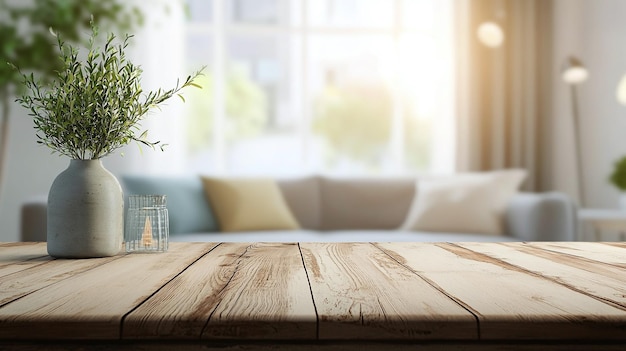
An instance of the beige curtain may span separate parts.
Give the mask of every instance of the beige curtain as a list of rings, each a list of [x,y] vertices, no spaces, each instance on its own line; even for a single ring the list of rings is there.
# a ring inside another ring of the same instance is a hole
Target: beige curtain
[[[542,147],[549,137],[549,129],[551,66],[550,48],[552,0],[466,0],[457,2],[458,34],[458,91],[457,170],[462,171],[477,171],[510,168],[523,168],[529,172],[524,188],[529,191],[543,190],[542,174],[550,163],[547,152],[542,153]],[[496,21],[504,31],[504,43],[499,47],[491,48],[480,43],[476,35],[478,26],[485,21]]]

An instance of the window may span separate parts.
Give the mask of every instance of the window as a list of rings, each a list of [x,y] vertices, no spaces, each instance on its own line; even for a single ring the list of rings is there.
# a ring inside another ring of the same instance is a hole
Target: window
[[[258,175],[283,176],[314,173],[357,175],[444,172],[453,170],[454,144],[453,61],[451,0],[187,0],[189,17],[186,26],[186,62],[190,71],[207,64],[207,71],[201,82],[203,90],[189,91],[193,96],[187,100],[186,111],[189,168],[198,172],[214,172],[238,175]]]

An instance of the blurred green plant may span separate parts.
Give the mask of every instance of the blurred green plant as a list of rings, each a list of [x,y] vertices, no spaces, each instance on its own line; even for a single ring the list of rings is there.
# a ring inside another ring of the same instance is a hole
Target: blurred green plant
[[[330,148],[330,152],[327,156],[329,163],[335,162],[342,157],[346,157],[354,161],[360,162],[371,168],[377,168],[387,153],[391,139],[391,133],[393,114],[393,104],[390,91],[382,84],[378,85],[359,83],[337,87],[330,84],[316,100],[313,127],[314,132],[324,138]],[[413,170],[426,170],[430,164],[432,139],[431,135],[432,125],[431,120],[419,118],[410,103],[406,101],[402,114],[403,118],[405,166]]]
[[[360,161],[369,166],[376,166],[384,155],[390,139],[392,115],[392,104],[390,92],[381,85],[353,84],[339,87],[332,85],[328,86],[315,101],[312,131],[324,138],[332,151],[328,156],[331,162],[336,161],[341,155],[356,161]]]
[[[133,141],[155,148],[161,141],[146,141],[147,131],[140,132],[140,123],[149,111],[175,95],[186,101],[179,92],[184,88],[190,86],[201,87],[193,81],[202,73],[198,71],[187,77],[185,81],[168,90],[160,89],[144,93],[140,83],[142,71],[140,67],[127,60],[125,54],[131,36],[127,35],[121,43],[116,43],[114,34],[110,33],[103,48],[96,47],[98,32],[97,27],[91,22],[92,31],[85,60],[79,58],[80,50],[67,44],[58,36],[57,46],[62,65],[50,83],[46,84],[36,80],[34,74],[23,75],[24,85],[30,94],[25,94],[17,99],[33,118],[38,139],[37,143],[50,147],[53,151],[74,159],[98,159]]]
[[[621,191],[626,191],[626,155],[616,161],[612,172],[609,177],[609,182]]]
[[[69,42],[80,42],[86,29],[90,27],[91,16],[105,28],[113,28],[120,31],[127,31],[143,23],[143,15],[138,7],[125,5],[123,1],[107,0],[39,0],[27,2],[17,0],[0,0],[0,107],[0,190],[4,179],[5,158],[7,153],[10,110],[9,103],[12,96],[23,92],[22,76],[7,63],[10,63],[18,67],[24,72],[36,72],[43,81],[48,81],[54,77],[62,62],[57,59],[58,53],[55,43],[57,39],[48,30],[52,28]]]
[[[241,70],[231,66],[226,75],[225,103],[227,128],[225,137],[227,141],[258,135],[266,125],[268,120],[267,107],[267,100],[261,87],[253,81]],[[214,79],[210,72],[198,78],[197,83],[202,86],[202,90],[189,90],[189,102],[186,107],[188,145],[191,153],[207,148],[213,139],[214,131]]]

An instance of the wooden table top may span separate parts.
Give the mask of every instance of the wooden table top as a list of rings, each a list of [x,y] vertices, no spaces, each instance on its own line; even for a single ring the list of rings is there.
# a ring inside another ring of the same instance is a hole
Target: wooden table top
[[[424,343],[433,347],[445,343],[472,345],[566,343],[576,346],[597,343],[618,349],[626,344],[626,243],[570,243],[171,243],[169,252],[157,254],[123,254],[107,258],[73,260],[55,259],[47,256],[45,243],[0,243],[0,344],[18,346],[27,341],[65,342],[73,340],[115,342],[128,346],[134,341],[182,342],[189,346],[191,341],[253,342],[259,345],[294,343],[298,345],[330,345],[330,341],[344,344],[394,342],[400,345]]]

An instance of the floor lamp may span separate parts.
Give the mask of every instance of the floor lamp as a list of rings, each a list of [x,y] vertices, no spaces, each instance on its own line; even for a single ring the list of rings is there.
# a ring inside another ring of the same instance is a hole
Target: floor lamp
[[[562,71],[562,80],[569,85],[571,93],[572,113],[574,130],[575,146],[578,179],[577,179],[580,202],[580,207],[584,207],[585,203],[584,181],[583,174],[583,169],[581,149],[580,122],[576,86],[581,83],[587,80],[589,74],[587,70],[584,66],[581,61],[574,57],[569,57],[565,62]]]

